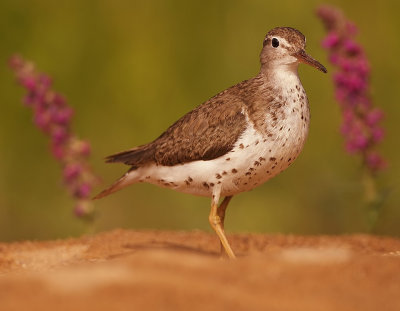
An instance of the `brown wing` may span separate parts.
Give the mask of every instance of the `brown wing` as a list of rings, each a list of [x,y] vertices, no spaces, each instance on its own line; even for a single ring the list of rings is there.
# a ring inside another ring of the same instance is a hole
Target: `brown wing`
[[[242,99],[229,89],[219,94],[185,115],[170,127],[159,137],[151,143],[114,155],[108,157],[106,162],[122,162],[135,168],[147,163],[154,162],[158,164],[168,166],[200,160],[211,160],[219,157],[231,151],[235,143],[246,128],[246,122],[245,115],[242,113],[246,106]]]

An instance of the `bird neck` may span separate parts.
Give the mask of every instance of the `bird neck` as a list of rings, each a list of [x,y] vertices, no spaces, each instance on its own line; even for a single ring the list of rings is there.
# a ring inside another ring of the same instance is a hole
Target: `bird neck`
[[[291,85],[294,83],[297,84],[299,80],[298,71],[298,63],[293,63],[289,64],[270,65],[264,64],[261,67],[260,74],[267,83],[270,84],[283,87]]]

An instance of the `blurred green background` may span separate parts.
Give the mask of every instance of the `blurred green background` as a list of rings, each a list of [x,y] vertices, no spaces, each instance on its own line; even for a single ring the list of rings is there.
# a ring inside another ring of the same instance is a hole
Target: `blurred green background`
[[[257,73],[259,69],[259,54],[264,36],[268,30],[276,26],[290,26],[300,29],[307,37],[307,51],[330,69],[330,75],[324,75],[310,67],[300,66],[300,74],[311,104],[312,118],[309,138],[302,154],[291,168],[259,188],[234,198],[227,213],[226,226],[229,232],[278,232],[302,234],[367,232],[368,218],[363,199],[359,159],[345,154],[339,132],[340,112],[333,99],[330,67],[320,44],[325,31],[313,12],[320,1],[231,1],[103,1],[1,0],[0,5],[0,99],[0,240],[45,239],[82,235],[88,227],[72,214],[74,204],[62,186],[59,167],[48,151],[48,141],[32,124],[30,111],[21,105],[23,91],[16,83],[6,64],[10,55],[17,52],[36,63],[39,70],[49,73],[55,79],[55,89],[65,95],[76,111],[72,126],[79,136],[90,141],[93,148],[92,164],[95,170],[104,180],[98,191],[112,182],[127,169],[122,165],[103,164],[104,156],[148,142],[155,138],[179,117],[218,92]],[[360,28],[359,40],[365,47],[372,66],[372,94],[376,104],[386,110],[385,126],[388,133],[380,148],[390,164],[389,169],[379,176],[378,185],[388,193],[375,233],[400,236],[399,153],[399,75],[400,35],[399,1],[371,1],[330,1],[346,13]],[[95,203],[98,214],[94,229],[101,231],[119,227],[142,229],[208,230],[209,199],[196,197],[144,184],[138,184]]]

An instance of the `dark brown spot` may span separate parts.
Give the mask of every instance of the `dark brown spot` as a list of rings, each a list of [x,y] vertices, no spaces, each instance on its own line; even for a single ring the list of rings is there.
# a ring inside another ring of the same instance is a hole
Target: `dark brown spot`
[[[259,166],[262,164],[258,161],[255,161],[254,164],[255,166]]]
[[[244,147],[243,143],[242,145],[241,143],[239,146],[240,149],[243,149]]]
[[[280,161],[284,160],[283,159],[283,157],[281,157]]]
[[[208,183],[204,182],[203,181],[203,186],[208,189],[209,189],[209,187]]]
[[[190,183],[188,180],[187,180],[185,180],[186,185],[188,185],[189,187]]]
[[[259,160],[260,162],[265,161],[265,158],[261,157],[259,157]]]
[[[217,184],[221,184],[221,181],[218,181]]]
[[[291,158],[289,158],[288,161],[289,162],[293,159]]]
[[[165,180],[164,179],[160,179],[160,182],[165,182]]]
[[[273,136],[273,134],[269,134],[266,136],[271,137]]]
[[[246,172],[245,175],[247,176],[251,175],[251,172]]]
[[[232,173],[237,173],[237,171],[234,167],[234,169],[232,169]]]
[[[258,145],[259,144],[259,140],[258,139],[255,143],[255,145]]]
[[[272,166],[271,169],[273,169],[277,166]]]
[[[222,177],[220,174],[216,174],[216,178],[219,179],[223,178]]]
[[[190,182],[194,181],[193,180],[189,175],[188,180]]]
[[[255,168],[250,167],[252,168],[249,168],[249,170],[250,172],[255,170],[253,169]]]
[[[279,130],[281,131],[283,129],[283,125]]]
[[[210,183],[210,186],[213,187],[214,185],[214,183]]]
[[[226,161],[230,161],[230,158],[226,158]]]
[[[269,161],[270,160],[271,161],[275,161],[277,159],[274,157],[270,157]]]
[[[222,175],[227,175],[227,172],[225,171],[223,171]]]

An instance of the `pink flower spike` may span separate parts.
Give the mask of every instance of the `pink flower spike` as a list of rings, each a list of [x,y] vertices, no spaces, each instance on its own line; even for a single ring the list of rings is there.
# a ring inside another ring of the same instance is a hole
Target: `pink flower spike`
[[[54,144],[52,144],[51,149],[53,155],[57,160],[61,160],[63,159],[65,154],[64,149],[62,146]]]
[[[352,22],[351,21],[347,21],[346,26],[346,30],[352,35],[356,35],[358,32],[357,26]]]
[[[378,123],[378,122],[382,120],[383,116],[383,112],[380,109],[376,108],[375,108],[366,115],[366,122],[369,126],[373,126]]]
[[[46,89],[50,88],[52,83],[52,81],[50,77],[44,74],[42,74],[41,76],[40,74],[38,81],[42,87],[43,86]]]
[[[37,111],[34,116],[34,124],[38,127],[45,132],[48,132],[48,130],[50,123],[49,117],[47,113],[48,112],[42,111],[44,112],[39,112]]]
[[[82,217],[86,215],[85,206],[83,204],[79,203],[74,207],[74,212],[75,216],[80,217]]]
[[[54,104],[57,106],[65,106],[66,102],[64,98],[64,97],[59,94],[55,94],[53,100]]]
[[[81,184],[77,190],[76,189],[75,196],[78,198],[85,198],[89,197],[91,190],[92,189],[90,185],[86,183],[82,183],[84,184]]]
[[[337,45],[339,42],[339,37],[337,33],[333,32],[332,32],[328,34],[322,42],[322,44],[323,48],[328,49],[330,49]]]
[[[26,61],[19,56],[14,56],[9,59],[9,64],[15,74],[18,83],[26,89],[27,93],[24,98],[24,103],[33,113],[33,122],[50,140],[50,146],[52,154],[60,164],[63,169],[63,177],[66,187],[73,198],[78,200],[78,204],[76,210],[81,211],[76,215],[83,216],[88,216],[93,210],[89,201],[81,199],[88,197],[93,185],[98,181],[98,177],[92,172],[86,158],[90,153],[90,145],[88,142],[79,140],[71,131],[71,120],[74,113],[73,109],[67,105],[65,98],[50,88],[52,85],[52,80],[48,75],[37,72],[33,63]]]
[[[60,125],[64,125],[68,124],[71,119],[73,115],[73,111],[71,108],[67,107],[62,109],[57,110],[52,113],[52,121]]]
[[[381,142],[383,140],[384,136],[385,133],[383,129],[379,127],[376,127],[372,129],[372,138],[375,143]]]
[[[336,71],[333,76],[333,80],[335,89],[335,98],[342,112],[342,122],[340,130],[345,140],[345,148],[347,152],[358,155],[363,158],[363,162],[368,170],[373,171],[384,168],[383,166],[369,165],[366,156],[375,150],[377,145],[384,137],[384,131],[379,124],[383,117],[383,113],[380,109],[374,108],[373,103],[370,97],[369,85],[370,77],[370,66],[366,54],[361,46],[356,40],[357,29],[354,23],[348,20],[341,11],[332,6],[324,5],[317,8],[317,14],[321,19],[326,29],[327,33],[326,37],[322,40],[322,44],[328,52],[329,61],[336,67]]]
[[[341,62],[341,60],[340,56],[336,53],[332,53],[329,57],[329,60],[332,64],[337,65]]]
[[[68,136],[68,133],[65,128],[61,127],[55,127],[51,134],[52,138],[54,144],[59,145],[63,143],[67,140]]]
[[[93,207],[90,201],[86,200],[79,200],[74,209],[74,213],[77,217],[81,217],[89,216],[91,215],[93,211]]]
[[[354,145],[358,150],[362,150],[366,148],[368,145],[368,141],[367,137],[363,134],[357,134],[359,135],[355,136],[353,141]]]
[[[86,141],[81,141],[79,145],[79,151],[82,156],[89,156],[91,152],[91,148],[90,144]]]
[[[35,97],[32,93],[28,93],[28,94],[24,96],[23,100],[23,104],[27,106],[32,106],[35,102]]]
[[[378,154],[374,152],[370,153],[369,153],[366,158],[366,164],[372,171],[376,171],[381,170],[387,167],[387,164],[383,158]]]
[[[353,154],[357,152],[358,150],[358,149],[352,141],[347,141],[345,145],[345,149],[348,153]]]
[[[82,170],[81,166],[77,164],[70,164],[66,166],[63,171],[64,180],[67,182],[73,181],[74,180],[78,177]]]
[[[33,91],[36,87],[36,83],[35,79],[31,76],[25,76],[27,77],[22,77],[20,80],[21,85],[25,88],[30,91]]]
[[[353,54],[357,54],[361,52],[361,49],[359,45],[353,41],[349,39],[348,39],[344,41],[344,45],[343,45],[345,50],[349,53],[355,55]]]

